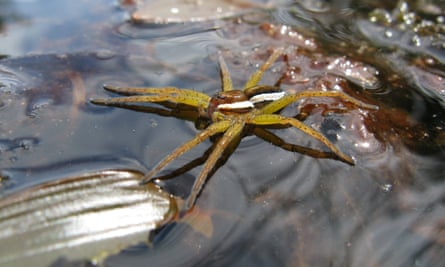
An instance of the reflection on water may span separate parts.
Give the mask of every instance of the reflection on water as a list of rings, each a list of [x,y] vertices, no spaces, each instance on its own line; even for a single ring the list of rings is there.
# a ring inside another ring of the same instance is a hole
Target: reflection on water
[[[354,167],[329,159],[317,159],[286,151],[253,137],[246,138],[226,163],[210,178],[193,211],[182,219],[158,230],[153,239],[153,246],[138,245],[106,259],[105,266],[146,266],[148,261],[152,265],[183,266],[439,266],[445,261],[444,222],[445,168],[444,163],[443,47],[443,32],[428,33],[436,46],[413,46],[411,41],[399,42],[384,36],[386,29],[405,37],[413,35],[411,27],[399,28],[403,21],[394,20],[390,23],[368,20],[373,8],[380,8],[393,15],[399,6],[366,1],[351,1],[318,6],[316,0],[227,19],[200,23],[157,26],[136,26],[127,21],[134,8],[130,5],[120,7],[108,1],[89,3],[85,1],[9,1],[1,5],[25,20],[15,20],[2,13],[1,53],[10,56],[0,61],[0,187],[2,194],[19,191],[43,182],[55,180],[72,172],[91,171],[107,168],[127,168],[146,172],[181,143],[192,138],[197,131],[191,122],[144,112],[91,105],[88,98],[109,96],[102,88],[103,84],[130,86],[177,86],[212,94],[220,88],[216,53],[221,50],[233,75],[234,85],[241,86],[246,79],[264,60],[271,48],[284,45],[287,55],[278,61],[265,76],[264,84],[272,84],[282,76],[281,86],[288,91],[337,89],[381,108],[376,113],[359,110],[340,113],[342,104],[334,100],[304,100],[282,111],[287,115],[299,113],[298,118],[320,130],[357,161]],[[429,1],[410,1],[407,13],[414,12],[421,18],[432,20],[444,12],[442,6]],[[165,188],[180,195],[185,194],[201,169],[197,168],[165,183]],[[316,141],[294,130],[275,130],[276,134],[287,141],[323,149]],[[172,165],[170,171],[200,156],[211,145],[209,141],[186,154]],[[56,11],[67,8],[71,11],[68,16]],[[69,266],[68,262],[60,260],[54,266]],[[35,173],[52,172],[44,179]],[[163,36],[163,26],[170,30]]]

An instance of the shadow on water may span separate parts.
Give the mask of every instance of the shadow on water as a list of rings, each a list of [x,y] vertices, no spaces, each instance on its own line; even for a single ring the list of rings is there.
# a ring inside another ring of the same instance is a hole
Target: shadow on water
[[[105,266],[143,266],[149,265],[182,266],[441,266],[445,259],[445,214],[444,203],[445,189],[444,144],[443,48],[413,45],[407,42],[398,46],[394,40],[382,37],[386,30],[412,37],[412,30],[399,27],[403,22],[371,22],[368,16],[376,7],[396,15],[395,7],[367,1],[336,1],[318,10],[314,1],[281,6],[275,9],[261,9],[222,19],[165,26],[173,31],[162,37],[162,27],[136,26],[129,21],[134,5],[116,5],[103,0],[98,3],[50,1],[8,1],[0,7],[12,10],[28,23],[1,14],[2,52],[8,56],[0,60],[0,194],[7,195],[81,171],[90,172],[105,169],[129,169],[146,172],[182,143],[192,138],[198,131],[193,122],[194,114],[183,114],[157,113],[92,105],[88,99],[114,96],[103,90],[104,83],[119,86],[171,86],[194,89],[211,95],[219,90],[220,84],[217,65],[218,51],[225,57],[235,86],[241,86],[275,47],[285,47],[285,53],[264,76],[263,84],[273,84],[279,79],[283,90],[290,91],[335,89],[379,107],[378,111],[355,109],[333,99],[303,100],[281,111],[287,116],[294,116],[322,132],[344,152],[354,158],[356,166],[329,159],[319,159],[287,151],[255,137],[246,137],[225,163],[217,169],[208,181],[193,210],[183,218],[157,230],[150,246],[143,244],[129,247],[105,260]],[[198,166],[164,183],[165,188],[180,196],[185,196],[199,171]],[[296,130],[277,129],[272,132],[283,140],[316,149],[325,149],[322,145]],[[162,174],[166,174],[202,156],[213,142],[206,141],[177,160]],[[62,256],[53,266],[85,266],[84,260],[71,262]],[[67,18],[58,13],[48,15],[45,11],[63,8],[73,10]],[[443,45],[442,35],[436,32],[434,41]],[[410,8],[425,17],[427,10],[418,11],[410,1]],[[443,7],[431,4],[431,8],[443,11]],[[149,111],[159,106],[147,105]]]

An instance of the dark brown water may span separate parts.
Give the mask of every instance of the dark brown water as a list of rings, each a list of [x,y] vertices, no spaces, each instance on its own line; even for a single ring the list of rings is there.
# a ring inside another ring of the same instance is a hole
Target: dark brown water
[[[272,84],[282,76],[282,89],[292,91],[335,87],[361,100],[379,106],[379,111],[349,109],[337,112],[343,106],[332,100],[305,100],[284,110],[283,114],[294,115],[297,110],[305,114],[305,123],[319,129],[343,151],[355,159],[355,167],[329,159],[318,159],[287,151],[254,137],[246,137],[233,154],[208,181],[194,211],[185,220],[167,225],[156,234],[151,248],[144,245],[129,248],[106,259],[105,266],[442,266],[445,261],[445,153],[445,72],[444,27],[440,22],[445,6],[431,2],[430,9],[416,7],[414,0],[409,7],[422,19],[434,22],[436,26],[419,30],[407,22],[408,12],[401,16],[394,4],[363,1],[334,1],[330,4],[304,0],[302,4],[280,5],[277,9],[249,11],[230,18],[167,25],[133,24],[128,20],[133,7],[103,0],[92,3],[85,1],[1,1],[0,6],[0,77],[0,166],[2,195],[14,192],[73,173],[120,168],[148,171],[165,156],[198,132],[192,122],[171,117],[125,109],[95,106],[87,101],[93,97],[112,97],[102,89],[102,84],[191,88],[211,95],[220,89],[217,61],[218,50],[224,55],[236,86],[241,86],[275,47],[284,47],[288,57],[279,60],[265,75],[263,84]],[[166,183],[165,187],[177,195],[186,196],[200,169],[196,168]],[[289,142],[324,149],[319,143],[295,130],[275,130],[276,134]],[[212,143],[208,141],[187,153],[168,167],[167,173],[200,156]],[[374,8],[381,8],[393,16],[393,21],[371,20]],[[211,236],[196,229],[213,227]],[[62,261],[54,266],[70,266]]]

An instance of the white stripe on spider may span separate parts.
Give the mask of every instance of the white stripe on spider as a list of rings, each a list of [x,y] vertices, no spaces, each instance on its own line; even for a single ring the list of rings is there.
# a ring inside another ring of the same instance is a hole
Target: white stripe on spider
[[[286,93],[284,92],[273,92],[271,93],[265,93],[256,95],[250,98],[249,101],[254,104],[267,101],[275,101],[283,97]]]

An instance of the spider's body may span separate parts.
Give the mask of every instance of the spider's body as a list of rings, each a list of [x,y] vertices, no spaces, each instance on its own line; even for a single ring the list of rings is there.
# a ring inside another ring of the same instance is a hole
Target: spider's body
[[[204,184],[209,174],[225,151],[232,143],[243,137],[243,132],[248,126],[252,133],[264,139],[274,139],[274,143],[287,150],[302,152],[316,157],[327,156],[326,152],[315,151],[309,148],[304,148],[300,146],[286,143],[267,130],[267,128],[282,127],[295,127],[323,143],[334,153],[329,156],[350,164],[354,164],[353,159],[343,153],[322,134],[293,117],[287,117],[277,114],[282,109],[292,103],[303,98],[314,97],[336,97],[360,107],[365,108],[375,109],[375,106],[369,105],[337,91],[306,91],[295,94],[288,94],[284,92],[277,86],[258,85],[263,73],[281,54],[282,49],[276,49],[269,58],[249,79],[242,90],[233,89],[231,79],[224,61],[220,57],[220,62],[222,85],[222,90],[213,97],[190,89],[180,89],[172,87],[160,88],[119,88],[105,85],[106,90],[130,96],[107,99],[96,99],[91,102],[103,105],[116,105],[128,103],[168,103],[181,104],[195,108],[199,111],[200,116],[208,118],[211,122],[209,126],[168,155],[145,176],[144,182],[152,181],[157,174],[172,161],[208,138],[215,135],[222,134],[205,162],[202,170],[195,182],[186,203],[186,208],[192,207]]]
[[[207,114],[210,119],[216,111],[224,113],[235,113],[240,114],[245,113],[249,111],[254,107],[253,103],[249,101],[248,97],[240,90],[234,90],[226,92],[221,92],[212,97],[207,108],[208,112]]]

